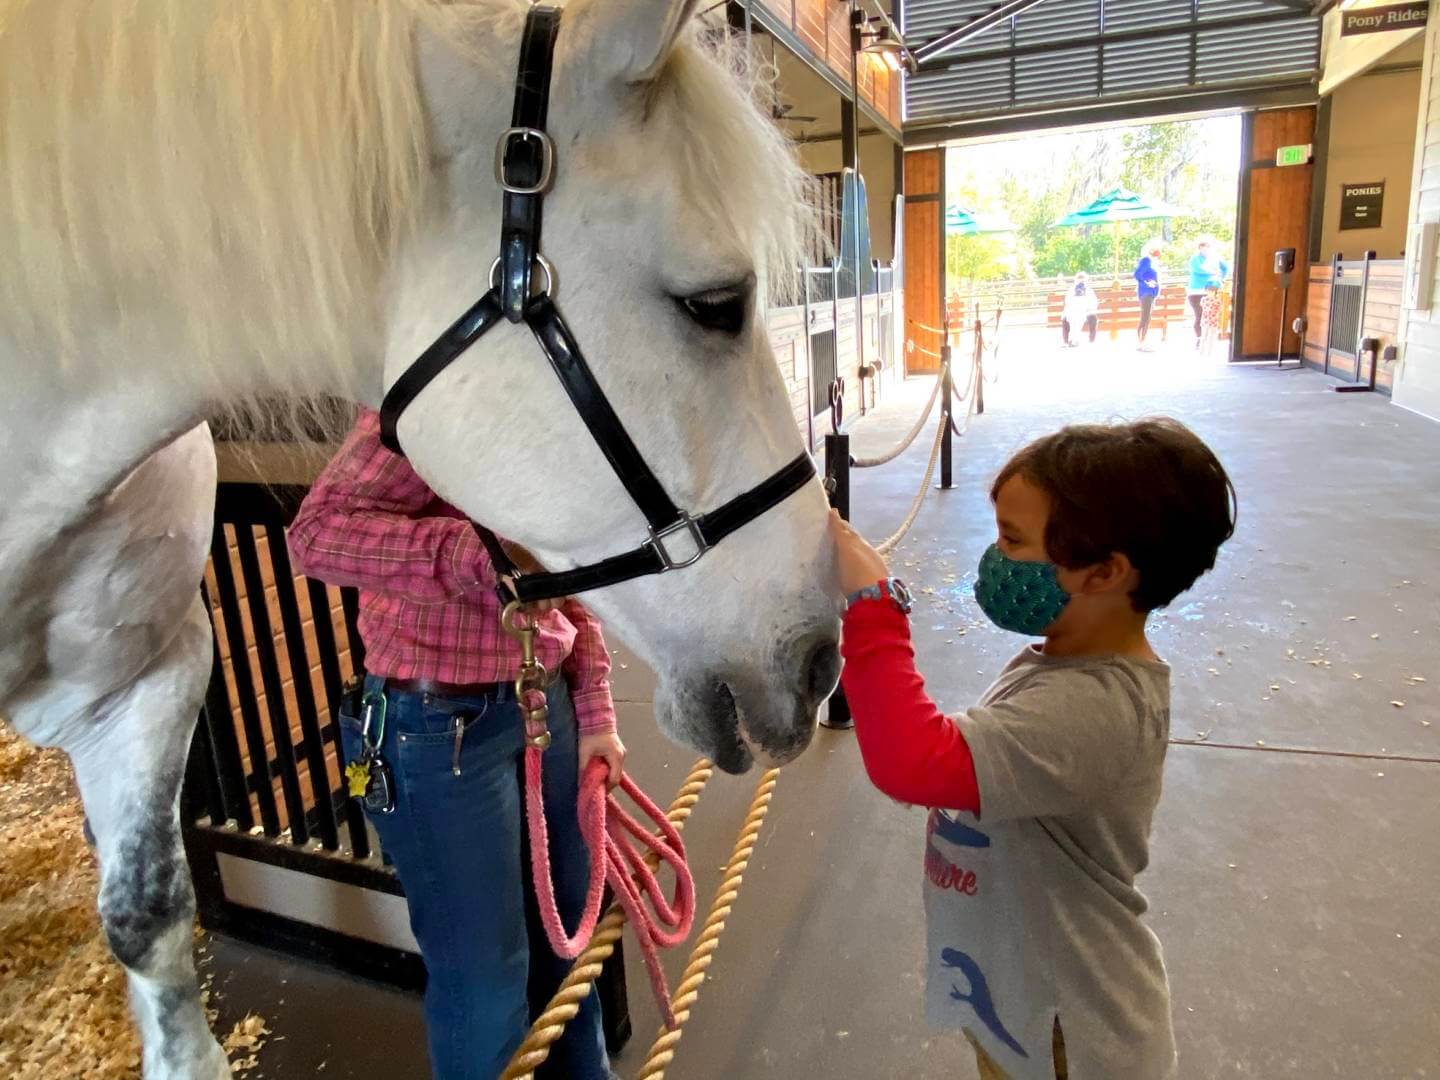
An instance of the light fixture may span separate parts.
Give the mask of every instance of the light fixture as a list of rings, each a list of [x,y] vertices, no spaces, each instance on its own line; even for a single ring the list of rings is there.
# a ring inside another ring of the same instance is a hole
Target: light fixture
[[[879,22],[875,29],[865,28],[861,30],[861,39],[871,39],[861,47],[860,52],[878,56],[891,71],[898,72],[907,69],[913,74],[916,70],[915,64],[907,46],[898,36],[888,19],[881,18],[867,21],[867,23]]]

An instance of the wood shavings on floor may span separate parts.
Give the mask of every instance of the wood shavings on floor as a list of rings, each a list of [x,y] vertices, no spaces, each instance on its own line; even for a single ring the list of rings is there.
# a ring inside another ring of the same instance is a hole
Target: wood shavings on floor
[[[95,909],[98,875],[96,861],[83,836],[84,815],[67,758],[58,751],[36,749],[0,721],[0,1076],[10,1080],[53,1080],[64,1077],[83,1077],[87,1080],[140,1080],[140,1048],[127,1006],[125,973],[108,950]],[[238,1075],[255,1067],[268,1030],[262,1018],[252,1015],[237,1023],[223,1044]]]

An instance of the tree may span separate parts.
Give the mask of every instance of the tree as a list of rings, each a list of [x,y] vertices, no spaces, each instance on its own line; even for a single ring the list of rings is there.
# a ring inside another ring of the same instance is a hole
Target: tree
[[[1186,173],[1198,160],[1203,148],[1197,129],[1193,123],[1173,122],[1147,125],[1125,131],[1121,139],[1124,161],[1122,176],[1125,186],[1140,192],[1156,192],[1165,202],[1174,204],[1180,201],[1182,182]],[[1175,238],[1172,222],[1166,219],[1161,228],[1162,237],[1168,242]]]
[[[946,236],[947,254],[947,279],[952,289],[966,283],[1001,279],[1013,275],[1016,269],[1015,260],[1010,251],[1010,245],[1002,235],[986,234],[969,235],[951,234]]]

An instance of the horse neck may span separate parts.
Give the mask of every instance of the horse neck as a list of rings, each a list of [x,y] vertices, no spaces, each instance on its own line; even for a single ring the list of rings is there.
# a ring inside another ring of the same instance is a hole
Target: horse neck
[[[57,374],[58,365],[37,362],[32,350],[19,348],[0,333],[0,379],[20,390],[0,403],[0,452],[9,460],[29,463],[27,467],[0,471],[0,507],[44,506],[57,528],[65,526],[67,512],[79,513],[94,500],[104,496],[149,455],[201,421],[221,416],[273,416],[282,426],[304,413],[293,403],[328,396],[366,400],[380,391],[380,365],[372,351],[353,350],[346,364],[309,362],[302,356],[285,365],[265,364],[242,349],[219,349],[205,362],[190,362],[154,337],[146,344],[128,336],[98,330],[80,362]],[[239,307],[235,318],[256,317]]]

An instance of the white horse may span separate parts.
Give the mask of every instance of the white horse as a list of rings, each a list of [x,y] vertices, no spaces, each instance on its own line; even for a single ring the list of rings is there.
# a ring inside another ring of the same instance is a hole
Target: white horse
[[[199,1004],[189,948],[193,901],[177,826],[177,788],[210,664],[210,631],[196,592],[210,538],[216,464],[204,417],[338,395],[373,405],[408,362],[487,288],[501,205],[491,155],[509,116],[523,7],[515,0],[0,0],[0,685],[0,711],[28,738],[71,754],[99,851],[102,925],[129,978],[149,1079],[229,1075]],[[799,436],[751,294],[768,267],[793,267],[802,244],[804,175],[733,64],[687,28],[693,0],[573,0],[559,37],[550,113],[560,172],[546,204],[545,253],[558,269],[557,298],[618,414],[676,502],[697,511],[715,508],[798,454]],[[823,495],[817,483],[748,525],[691,568],[601,591],[586,599],[659,672],[658,724],[731,771],[800,753],[838,669]],[[498,326],[420,395],[400,426],[413,465],[442,496],[561,570],[634,547],[646,525],[591,440],[524,326]],[[740,333],[705,330],[691,308],[715,302],[748,306]]]

